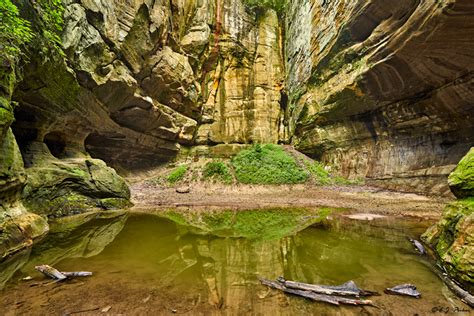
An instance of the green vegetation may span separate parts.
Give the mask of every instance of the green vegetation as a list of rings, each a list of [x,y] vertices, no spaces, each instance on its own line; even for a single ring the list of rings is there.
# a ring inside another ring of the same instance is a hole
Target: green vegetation
[[[329,172],[325,169],[324,165],[317,161],[313,162],[315,163],[305,162],[306,167],[313,177],[317,183],[324,185],[330,184],[331,182],[331,178]]]
[[[464,198],[474,196],[474,148],[472,148],[461,160],[458,164],[455,170],[450,174],[448,178],[448,182],[452,192],[459,198]]]
[[[64,7],[61,0],[42,0],[36,2],[35,8],[40,15],[42,24],[43,24],[42,33],[45,39],[47,39],[57,50],[62,52],[61,47],[61,39],[60,35],[63,29],[64,21],[63,19]]]
[[[21,47],[33,39],[33,35],[30,22],[23,19],[19,16],[18,8],[9,0],[2,0],[0,3],[0,58],[11,59],[15,59],[21,54]]]
[[[182,180],[184,177],[188,169],[188,166],[184,165],[182,165],[172,170],[169,174],[167,178],[167,179],[170,184],[174,184]]]
[[[270,144],[264,145],[256,145],[249,149],[241,151],[231,162],[235,170],[236,177],[239,182],[249,184],[293,184],[305,182],[309,177],[308,173],[298,166],[295,160],[278,145]]]
[[[212,179],[224,182],[225,183],[231,183],[233,179],[233,178],[230,171],[228,167],[224,162],[220,161],[211,161],[213,162],[209,162],[204,166],[203,171],[203,178],[207,180]]]
[[[267,9],[272,9],[276,11],[279,16],[280,16],[284,15],[288,2],[287,0],[244,0],[244,4],[249,8],[257,12],[257,14],[261,13],[262,10]]]
[[[37,14],[30,16],[31,22],[21,17],[19,11],[18,7],[9,0],[2,0],[0,3],[0,45],[2,49],[0,49],[0,58],[17,59],[21,55],[24,46],[28,43],[32,43],[31,47],[36,49],[40,48],[44,52],[50,48],[62,54],[60,33],[62,32],[64,22],[63,17],[64,7],[61,0],[40,0],[31,2],[32,7]]]
[[[198,211],[190,212],[184,212],[168,211],[159,215],[169,219],[186,229],[196,234],[210,234],[221,237],[227,237],[244,238],[260,240],[276,240],[296,233],[311,225],[322,221],[336,209],[325,208],[315,209],[293,208],[284,208],[282,209],[265,209],[238,211],[207,211],[203,213]]]

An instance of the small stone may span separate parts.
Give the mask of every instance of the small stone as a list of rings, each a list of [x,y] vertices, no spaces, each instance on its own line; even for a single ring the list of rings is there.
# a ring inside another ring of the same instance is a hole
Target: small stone
[[[102,313],[106,313],[113,307],[109,305],[105,307],[101,310]]]
[[[190,187],[180,187],[176,189],[176,192],[182,194],[190,193]]]
[[[177,313],[177,310],[176,309],[172,309],[171,312],[173,313]]]

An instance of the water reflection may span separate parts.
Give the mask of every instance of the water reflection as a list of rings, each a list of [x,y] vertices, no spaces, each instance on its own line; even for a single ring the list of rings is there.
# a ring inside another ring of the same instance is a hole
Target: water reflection
[[[31,249],[28,249],[17,254],[0,263],[0,290],[14,276],[17,271],[21,270],[24,275],[33,273],[35,265],[45,264],[54,265],[63,260],[71,258],[88,258],[100,254],[107,245],[111,243],[124,227],[128,216],[127,214],[117,214],[117,216],[110,218],[93,220],[82,225],[68,225],[69,229],[59,222],[57,225],[63,225],[62,229],[55,227],[56,231],[40,242]]]
[[[217,213],[210,217],[199,214],[180,216],[165,214],[166,218],[150,215],[131,215],[124,226],[125,218],[118,218],[105,223],[94,222],[64,235],[53,236],[33,249],[30,259],[16,276],[34,275],[33,266],[40,263],[51,263],[63,270],[90,270],[95,273],[93,277],[72,285],[74,292],[64,285],[64,290],[39,295],[24,283],[12,283],[4,293],[6,300],[0,307],[10,309],[14,306],[19,292],[26,301],[19,311],[34,310],[57,313],[93,306],[113,305],[114,313],[163,313],[174,309],[191,314],[298,314],[305,313],[338,315],[381,314],[390,312],[396,314],[425,314],[436,304],[461,304],[445,297],[444,286],[415,253],[405,236],[418,232],[416,226],[388,223],[381,225],[341,225],[339,221],[324,227],[305,227],[321,220],[319,209],[311,214],[298,211],[274,210],[269,213],[260,210],[249,214],[224,213],[220,218]],[[275,278],[280,275],[288,279],[313,283],[340,284],[352,279],[361,287],[382,292],[385,287],[407,282],[415,283],[423,294],[421,301],[383,295],[373,300],[382,308],[335,307],[312,303],[269,290],[259,284],[258,277]],[[45,299],[42,295],[54,298],[55,305],[46,311],[38,302]],[[255,224],[250,228],[242,227],[243,222]]]

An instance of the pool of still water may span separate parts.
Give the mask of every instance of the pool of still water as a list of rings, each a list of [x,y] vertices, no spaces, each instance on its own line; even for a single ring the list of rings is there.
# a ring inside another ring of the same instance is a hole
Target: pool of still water
[[[432,315],[438,306],[453,312],[469,308],[455,298],[431,270],[428,262],[416,253],[406,237],[417,237],[426,227],[426,223],[381,219],[368,222],[336,219],[325,225],[314,225],[318,220],[317,216],[291,211],[291,217],[280,216],[286,210],[256,210],[258,211],[218,212],[209,217],[198,215],[186,218],[176,213],[165,215],[133,214],[112,219],[96,219],[77,228],[51,234],[30,250],[8,260],[0,265],[0,282],[4,287],[0,294],[0,309],[5,315],[124,314],[171,314],[208,315],[212,314],[239,315],[249,314],[256,315]],[[258,277],[275,278],[281,275],[287,279],[310,283],[337,285],[353,279],[361,288],[377,291],[383,295],[371,298],[377,307],[336,307],[286,295],[259,285]],[[34,265],[50,264],[62,271],[88,270],[94,272],[93,276],[52,284],[34,270]],[[422,299],[384,295],[382,289],[402,283],[414,283],[422,294]],[[29,276],[34,279],[26,281],[21,279]]]

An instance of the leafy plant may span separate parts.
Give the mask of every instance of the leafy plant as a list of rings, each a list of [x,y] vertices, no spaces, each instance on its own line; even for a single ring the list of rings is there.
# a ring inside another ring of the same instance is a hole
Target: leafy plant
[[[33,35],[30,22],[20,17],[18,9],[10,0],[2,0],[0,3],[0,58],[17,59],[21,52],[21,47],[33,39]]]
[[[64,8],[62,0],[40,0],[32,3],[33,7],[36,12],[37,19],[35,19],[36,33],[43,35],[37,38],[43,45],[53,49],[54,51],[62,56],[64,55],[61,44],[61,34],[63,30],[64,22],[63,18]]]
[[[279,16],[283,15],[285,11],[287,6],[288,0],[244,0],[244,4],[249,8],[257,12],[258,13],[263,9],[272,9],[276,11]]]
[[[237,180],[242,183],[255,184],[293,184],[305,182],[308,178],[309,174],[299,167],[294,159],[279,146],[272,144],[256,145],[249,149],[241,151],[232,161]]]
[[[323,185],[330,184],[331,182],[331,178],[329,172],[325,169],[324,165],[317,161],[313,163],[305,162],[306,167],[308,170],[312,175],[316,182]]]
[[[168,175],[167,179],[170,184],[173,184],[182,180],[184,177],[188,169],[188,167],[184,165],[182,165],[172,170]]]
[[[226,183],[231,183],[232,181],[232,176],[228,167],[224,162],[220,161],[211,161],[213,162],[209,162],[204,166],[203,171],[203,175],[204,179],[216,179],[222,181]]]

